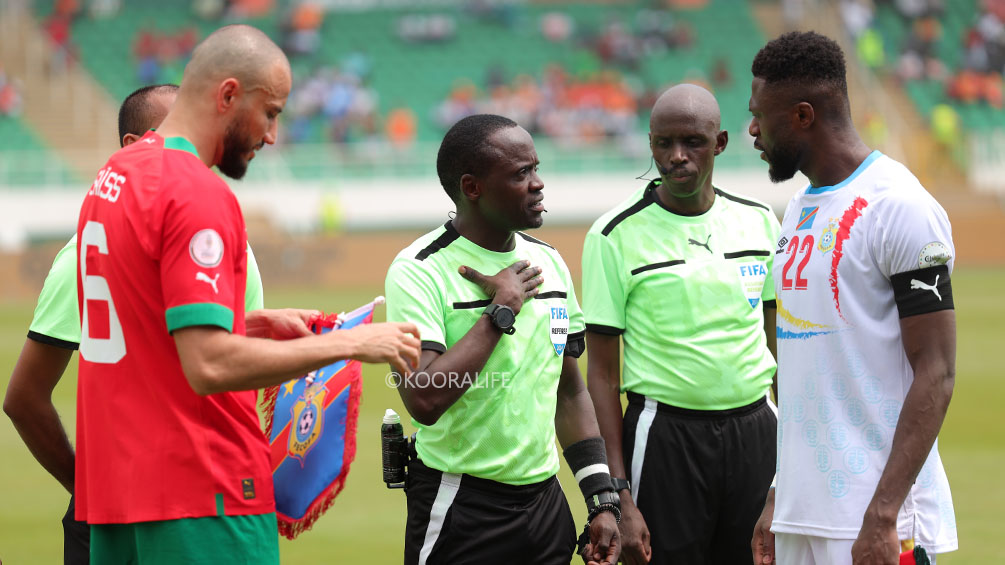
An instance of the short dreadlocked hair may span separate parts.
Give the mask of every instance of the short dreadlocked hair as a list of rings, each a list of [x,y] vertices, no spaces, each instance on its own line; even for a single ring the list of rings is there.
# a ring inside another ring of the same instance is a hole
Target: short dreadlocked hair
[[[487,145],[488,138],[497,131],[518,126],[516,122],[508,118],[491,114],[479,114],[466,117],[455,123],[445,135],[438,152],[436,167],[441,184],[448,196],[456,203],[460,197],[460,178],[466,174],[482,174],[487,167],[492,156]]]
[[[828,86],[848,99],[845,58],[840,47],[834,40],[810,30],[811,32],[790,32],[770,41],[758,52],[753,61],[751,69],[753,76],[762,79],[769,85],[782,84],[793,84],[811,86]]]

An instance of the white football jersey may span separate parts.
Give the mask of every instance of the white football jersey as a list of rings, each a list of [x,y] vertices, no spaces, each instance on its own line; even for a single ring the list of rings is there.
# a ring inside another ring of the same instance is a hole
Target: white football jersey
[[[777,299],[779,414],[778,472],[773,531],[841,539],[855,539],[888,457],[901,409],[914,375],[903,348],[899,316],[890,276],[945,263],[951,272],[955,253],[947,214],[907,168],[875,150],[846,181],[832,187],[807,187],[795,195],[786,209],[773,267]],[[957,548],[956,524],[949,484],[935,443],[897,518],[900,539],[913,539],[933,554]],[[938,295],[935,280],[910,281]]]

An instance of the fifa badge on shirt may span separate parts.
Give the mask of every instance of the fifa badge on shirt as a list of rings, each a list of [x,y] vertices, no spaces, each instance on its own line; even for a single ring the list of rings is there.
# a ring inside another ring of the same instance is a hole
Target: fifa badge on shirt
[[[826,253],[832,250],[835,246],[838,227],[838,218],[829,218],[828,225],[822,232],[819,240],[818,247],[819,251]]]
[[[550,339],[556,354],[560,357],[563,353],[567,342],[569,323],[568,309],[564,306],[554,306],[550,308]]]
[[[760,300],[767,274],[767,270],[765,262],[758,261],[758,262],[743,263],[737,266],[742,290],[751,308],[756,308]]]

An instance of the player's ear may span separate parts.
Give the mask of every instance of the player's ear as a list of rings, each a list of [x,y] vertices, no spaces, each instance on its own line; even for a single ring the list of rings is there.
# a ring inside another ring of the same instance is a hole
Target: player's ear
[[[800,129],[808,129],[813,123],[815,119],[815,111],[812,105],[808,102],[803,101],[796,104],[793,109],[793,118],[796,123],[796,126]]]
[[[720,154],[724,151],[728,143],[728,133],[726,130],[722,130],[717,134],[716,139],[716,145],[714,151],[714,155],[718,156]]]
[[[216,97],[217,110],[222,113],[226,112],[236,105],[241,93],[241,86],[239,82],[236,78],[227,78],[218,85]]]
[[[476,177],[471,174],[463,174],[460,180],[460,190],[462,198],[472,202],[477,201],[480,196],[480,186]]]
[[[140,136],[132,133],[128,133],[123,136],[121,143],[121,147],[125,147],[134,143],[140,139]]]

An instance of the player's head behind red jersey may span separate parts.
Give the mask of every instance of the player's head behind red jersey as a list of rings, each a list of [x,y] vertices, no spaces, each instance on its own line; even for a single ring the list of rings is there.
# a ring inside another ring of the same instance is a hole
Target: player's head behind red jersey
[[[229,25],[221,28],[212,33],[195,48],[192,58],[185,69],[177,100],[161,126],[160,133],[165,137],[180,136],[190,140],[197,149],[200,159],[208,166],[217,166],[222,173],[234,179],[242,178],[257,150],[276,141],[278,114],[282,111],[291,88],[292,77],[289,62],[280,48],[258,29],[245,25]]]

